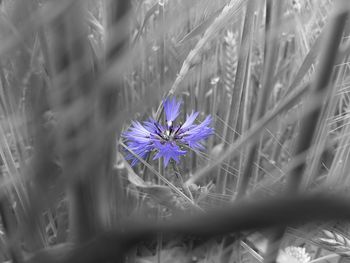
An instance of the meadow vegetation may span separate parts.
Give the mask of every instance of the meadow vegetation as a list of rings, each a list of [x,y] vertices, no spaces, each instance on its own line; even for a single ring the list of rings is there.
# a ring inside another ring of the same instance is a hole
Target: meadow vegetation
[[[349,194],[350,142],[350,39],[350,2],[345,0],[52,0],[1,0],[0,8],[0,262],[27,263],[148,262],[213,262],[270,263],[350,262],[350,198]]]

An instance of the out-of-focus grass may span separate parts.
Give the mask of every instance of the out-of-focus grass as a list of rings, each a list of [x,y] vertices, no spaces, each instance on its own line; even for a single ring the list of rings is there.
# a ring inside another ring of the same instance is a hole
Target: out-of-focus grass
[[[263,262],[267,241],[274,234],[267,230],[226,228],[239,232],[208,241],[193,235],[201,232],[200,225],[191,233],[188,227],[178,228],[185,236],[168,237],[158,233],[157,237],[140,243],[126,253],[101,246],[114,240],[115,231],[130,221],[141,218],[166,224],[179,216],[188,216],[189,224],[195,226],[191,216],[219,207],[223,209],[240,200],[254,200],[283,194],[287,187],[304,193],[325,191],[334,194],[348,190],[349,146],[349,64],[349,23],[343,19],[349,11],[348,2],[340,0],[300,1],[258,0],[173,0],[64,1],[44,0],[2,0],[0,6],[0,161],[1,168],[0,219],[0,261],[25,262],[31,258],[43,262],[94,262],[93,258],[81,255],[82,248],[97,246],[92,250],[115,258],[116,253],[127,262],[227,262]],[[163,118],[161,100],[168,96],[175,96],[183,100],[180,120],[193,110],[200,112],[199,119],[212,114],[215,135],[205,143],[206,150],[188,153],[178,166],[163,167],[162,163],[148,158],[135,167],[129,165],[123,155],[127,146],[120,135],[135,119],[141,121],[149,117]],[[339,232],[345,236],[349,235],[347,223],[327,222],[327,224],[301,222],[281,233],[275,253],[288,246],[305,247],[314,261],[327,255],[330,248],[317,241],[324,228]],[[260,218],[256,218],[255,226],[271,226]],[[209,235],[223,234],[219,227]],[[135,236],[126,239],[120,233],[120,240],[136,240]],[[329,31],[334,21],[339,23]],[[202,225],[208,227],[214,220]]]

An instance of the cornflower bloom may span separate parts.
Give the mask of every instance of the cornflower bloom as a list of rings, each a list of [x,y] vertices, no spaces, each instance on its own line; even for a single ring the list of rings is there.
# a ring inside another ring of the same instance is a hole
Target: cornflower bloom
[[[151,118],[142,124],[137,121],[133,121],[129,129],[121,135],[126,139],[126,144],[133,153],[129,152],[126,155],[126,159],[131,161],[131,165],[134,166],[139,161],[135,154],[140,158],[145,159],[151,152],[155,153],[153,160],[163,157],[164,166],[166,167],[172,158],[177,164],[179,161],[179,157],[186,154],[185,146],[194,150],[200,150],[204,149],[202,142],[214,133],[213,127],[209,127],[211,121],[211,117],[207,116],[204,121],[198,124],[194,124],[195,121],[199,114],[199,112],[192,111],[192,113],[188,115],[184,123],[177,124],[176,120],[180,112],[180,108],[181,102],[176,100],[175,98],[163,100],[163,105],[166,119],[165,124],[163,124]]]

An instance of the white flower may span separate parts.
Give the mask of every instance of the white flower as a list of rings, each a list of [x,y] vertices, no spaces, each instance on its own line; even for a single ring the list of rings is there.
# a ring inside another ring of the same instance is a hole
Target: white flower
[[[305,248],[292,246],[288,246],[290,247],[287,247],[283,250],[281,250],[277,258],[277,262],[280,263],[306,263],[310,262],[311,258],[309,254],[305,251]]]

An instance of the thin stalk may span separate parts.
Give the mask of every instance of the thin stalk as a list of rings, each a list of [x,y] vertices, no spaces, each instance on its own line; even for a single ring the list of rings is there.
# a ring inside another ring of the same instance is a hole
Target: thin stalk
[[[163,237],[162,233],[158,233],[157,238],[157,262],[160,263],[161,263],[161,255],[162,249]],[[163,158],[159,158],[161,159],[158,159],[158,165],[159,173],[161,174],[165,174],[165,168],[163,162]],[[161,205],[158,205],[157,210],[157,216],[156,221],[161,223],[162,219],[162,209]],[[158,179],[158,185],[162,185],[162,181],[159,176]]]
[[[324,152],[327,141],[327,137],[328,137],[330,128],[328,122],[321,123],[315,144],[316,145],[315,149],[312,153],[313,158],[310,167],[307,167],[306,178],[304,178],[304,183],[303,187],[307,188],[306,187],[311,184],[316,177],[320,171],[319,166],[322,157],[322,153]],[[325,108],[323,114],[322,119],[327,119],[331,118],[335,111],[338,99],[335,95],[336,89],[333,89],[333,91],[330,95],[330,101]],[[344,70],[339,71],[335,73],[336,77],[335,83],[337,83],[337,79],[339,79],[341,74]]]
[[[176,175],[180,182],[180,185],[186,195],[194,202],[194,199],[192,194],[190,190],[189,191],[189,187],[185,184],[184,183],[183,178],[180,172],[179,168],[175,162],[172,162],[172,165]]]
[[[161,94],[163,93],[161,89],[164,87],[165,71],[165,32],[162,32],[159,41],[159,86]],[[159,13],[160,23],[164,25],[165,22],[164,11],[165,0],[159,0],[158,3],[158,7]]]
[[[257,103],[253,117],[252,123],[258,120],[264,116],[266,110],[269,97],[270,91],[273,85],[273,80],[272,76],[274,75],[275,65],[277,59],[278,41],[278,35],[275,31],[280,20],[281,10],[282,5],[281,1],[277,1],[273,2],[273,7],[271,11],[272,21],[266,25],[271,27],[266,29],[269,34],[265,37],[272,43],[266,47],[265,47],[267,51],[266,58],[264,65],[263,84],[258,96]],[[256,160],[256,155],[259,147],[259,143],[254,143],[249,147],[246,161],[243,174],[239,179],[237,191],[237,198],[241,198],[246,193],[248,186],[249,181],[252,175],[253,169],[253,164]],[[267,7],[269,7],[270,1],[267,1]]]
[[[253,38],[254,18],[254,12],[256,11],[257,1],[255,0],[249,0],[247,5],[243,27],[241,43],[240,44],[239,56],[237,64],[236,72],[233,91],[230,103],[230,108],[228,118],[228,126],[236,128],[238,122],[240,109],[240,105],[242,100],[243,92],[246,88],[245,86],[246,72],[247,74],[246,68],[249,63],[250,54],[251,48],[251,43]],[[224,170],[228,167],[224,167],[220,171],[219,183],[220,181],[219,190],[221,193],[225,193],[224,185],[227,179],[227,174]],[[235,132],[227,129],[225,141],[232,143],[235,137]],[[229,162],[232,165],[233,162],[232,157]]]

